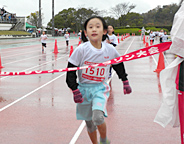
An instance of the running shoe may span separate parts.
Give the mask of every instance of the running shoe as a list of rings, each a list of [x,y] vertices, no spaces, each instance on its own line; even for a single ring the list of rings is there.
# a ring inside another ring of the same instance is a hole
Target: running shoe
[[[101,142],[98,144],[110,144],[110,142],[107,138],[106,142]]]

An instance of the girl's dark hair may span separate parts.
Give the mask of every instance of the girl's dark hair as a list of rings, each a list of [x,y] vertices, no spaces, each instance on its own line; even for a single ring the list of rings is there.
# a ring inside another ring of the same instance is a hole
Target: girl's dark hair
[[[97,18],[100,20],[101,20],[101,21],[103,25],[103,29],[106,30],[107,30],[107,25],[105,21],[102,17],[98,16],[93,16],[89,18],[85,21],[84,26],[84,30],[86,30],[88,22],[92,19]],[[102,41],[106,40],[107,36],[108,35],[103,35],[102,40]],[[85,36],[85,35],[84,34],[84,36]],[[87,39],[87,38],[86,37],[86,39]]]
[[[88,40],[85,35],[84,30],[82,30],[81,37],[81,38],[83,42],[87,42]]]

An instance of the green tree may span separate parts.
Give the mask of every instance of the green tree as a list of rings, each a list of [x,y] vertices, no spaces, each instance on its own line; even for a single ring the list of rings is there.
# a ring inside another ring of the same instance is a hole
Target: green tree
[[[27,22],[34,26],[38,27],[38,26],[39,12],[37,11],[33,13],[32,12],[29,16],[25,17],[27,18]],[[43,19],[43,13],[42,15],[42,21]]]
[[[110,17],[104,17],[105,22],[106,20],[107,25],[113,25],[114,27],[118,27],[119,23],[118,25],[118,20],[114,18]]]
[[[158,6],[154,9],[149,11],[149,12],[142,14],[143,18],[144,18],[143,23],[146,25],[151,24],[159,26],[170,25],[172,25],[174,16],[179,7],[177,4],[169,4],[171,5],[166,5],[162,7]]]
[[[143,24],[143,18],[139,13],[131,12],[132,13],[129,13],[126,15],[126,19],[124,19],[126,25],[133,26],[142,26]]]
[[[73,8],[68,8],[70,9],[65,9],[61,11],[56,15],[54,17],[54,24],[56,28],[68,28],[66,27],[74,28],[75,26],[74,22],[75,20],[74,14],[76,10]],[[50,27],[52,27],[52,18],[49,23],[47,25]]]
[[[129,1],[128,3],[120,3],[116,5],[116,6],[111,8],[111,12],[115,15],[116,19],[117,17],[119,21],[119,26],[123,26],[121,25],[125,26],[125,22],[124,19],[126,19],[126,15],[133,9],[137,6],[133,4],[129,5]]]
[[[55,15],[54,19],[54,23],[56,28],[65,28],[69,27],[76,31],[78,31],[84,27],[82,26],[86,19],[87,19],[93,15],[98,15],[98,11],[95,10],[91,8],[88,9],[84,8],[78,8],[77,10],[73,8],[68,8],[70,9],[65,9],[60,12],[56,15]],[[51,21],[47,24],[49,28],[50,27],[52,26],[52,20],[49,20]]]
[[[98,12],[95,10],[91,8],[88,9],[84,8],[79,8],[75,13],[76,24],[77,24],[76,30],[79,31],[81,29],[83,29],[83,25],[86,20],[87,19],[91,17],[93,15],[98,15]]]

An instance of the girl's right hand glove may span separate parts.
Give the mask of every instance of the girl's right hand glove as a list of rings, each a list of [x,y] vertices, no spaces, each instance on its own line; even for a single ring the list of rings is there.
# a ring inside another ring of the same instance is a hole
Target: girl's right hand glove
[[[131,86],[130,88],[129,81],[127,80],[125,81],[123,81],[124,89],[124,94],[130,94],[132,91]]]
[[[74,102],[77,103],[82,103],[84,99],[83,100],[82,95],[80,91],[78,90],[80,89],[77,89],[72,91],[74,96]]]

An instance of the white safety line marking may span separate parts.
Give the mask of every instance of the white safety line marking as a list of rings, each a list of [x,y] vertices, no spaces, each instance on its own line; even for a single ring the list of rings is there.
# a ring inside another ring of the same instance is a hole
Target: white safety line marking
[[[69,144],[75,144],[76,141],[83,130],[83,128],[84,128],[86,124],[84,120],[83,120],[81,124],[73,137]]]
[[[37,88],[25,95],[18,99],[7,105],[0,109],[0,113],[1,112],[6,109],[15,104],[29,96],[35,92],[48,85],[61,77],[67,73],[65,72],[66,73],[62,74],[59,76],[46,83],[41,86]]]
[[[3,66],[6,65],[14,63],[23,61],[34,58],[41,56],[43,56],[43,54],[35,56],[32,57],[29,57],[27,58],[14,61],[12,61],[8,63],[3,64]],[[45,56],[48,55],[53,54],[51,53],[47,53],[49,54],[45,54]]]
[[[43,63],[42,64],[31,67],[24,70],[21,71],[27,71],[37,67],[40,67],[48,63],[53,63],[58,60],[66,57],[67,56],[69,55],[65,55],[62,57],[58,58],[55,60],[53,60]],[[6,76],[1,78],[0,79],[1,80],[8,78],[13,78],[18,76]]]
[[[156,65],[157,65],[157,62],[153,55],[152,56],[152,57]]]
[[[12,55],[4,56],[1,57],[2,59],[11,57],[16,56],[28,54],[36,52],[41,51],[41,48],[40,50],[36,50],[22,53]]]
[[[168,65],[169,65],[169,63],[163,51],[163,54],[164,58]]]
[[[1,57],[3,60],[5,58],[13,57],[13,56],[19,56],[19,55],[30,54],[30,53],[35,53],[35,52],[38,52],[41,51],[41,48],[40,45],[39,46],[40,47],[39,50],[29,51],[29,52],[22,52],[22,53],[14,54],[14,55],[2,56],[3,55],[3,53],[7,53],[7,52],[2,52],[2,50],[1,50]],[[34,46],[37,46],[37,45],[33,45],[34,49],[38,49],[38,47],[34,47]],[[51,50],[54,49],[54,47],[53,48],[50,48],[49,47],[45,49],[48,49]],[[53,44],[54,42],[51,43],[48,43],[48,44]],[[73,42],[73,43],[71,43],[70,45],[72,44],[76,44]],[[14,51],[8,51],[8,52],[14,52]],[[19,50],[19,52],[21,51]],[[62,47],[63,48],[64,46]],[[58,43],[59,44],[59,42]],[[32,45],[31,45],[32,46]],[[17,50],[18,51],[18,50]],[[16,52],[16,51],[15,51]]]
[[[76,132],[71,140],[69,144],[75,144],[77,140],[85,126],[86,125],[84,119]],[[132,41],[126,51],[125,53],[126,55],[133,42],[135,38],[135,36]],[[115,72],[113,70],[112,75],[110,79],[108,79],[107,83],[109,83],[113,76],[114,76]]]
[[[130,48],[130,47],[132,44],[135,38],[135,36],[127,49],[124,54],[124,55],[127,54],[127,53]]]

